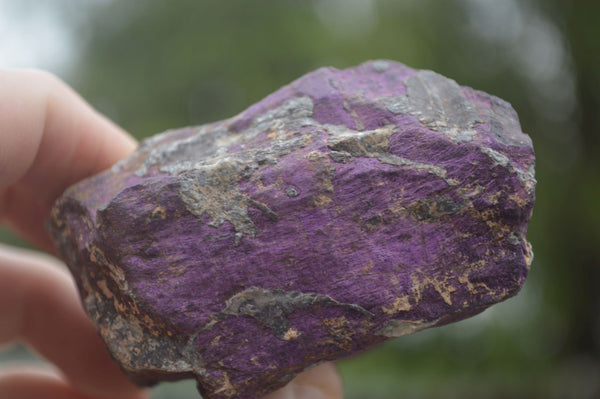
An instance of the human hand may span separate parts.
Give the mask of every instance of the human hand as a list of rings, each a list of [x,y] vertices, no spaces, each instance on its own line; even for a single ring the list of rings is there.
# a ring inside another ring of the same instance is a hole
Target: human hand
[[[68,186],[108,167],[132,152],[136,146],[135,141],[118,127],[95,111],[73,91],[52,75],[37,71],[0,71],[0,221],[41,249],[54,254],[54,249],[43,227],[53,202]],[[0,397],[4,399],[19,398],[73,399],[98,398],[142,399],[148,396],[146,392],[130,383],[113,362],[82,308],[72,279],[62,264],[51,257],[0,245],[0,345],[21,339],[58,369],[25,368],[0,370]],[[327,363],[303,372],[285,387],[264,399],[325,399],[342,397],[341,381],[333,364]]]

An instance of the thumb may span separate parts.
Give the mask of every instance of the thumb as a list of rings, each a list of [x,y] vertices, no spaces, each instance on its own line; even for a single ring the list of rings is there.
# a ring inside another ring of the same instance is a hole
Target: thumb
[[[263,399],[342,399],[343,393],[342,380],[334,364],[329,362],[309,369],[300,374],[292,380],[289,384],[275,392],[268,395]]]

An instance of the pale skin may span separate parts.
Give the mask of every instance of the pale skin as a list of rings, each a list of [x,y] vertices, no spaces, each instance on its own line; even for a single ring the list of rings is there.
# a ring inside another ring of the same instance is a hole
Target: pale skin
[[[54,76],[40,71],[22,70],[18,71],[0,71],[0,222],[42,250],[55,255],[55,251],[43,227],[52,203],[69,185],[107,168],[133,151],[137,144],[128,134],[92,108],[70,88]],[[39,399],[141,399],[150,397],[148,391],[132,385],[111,360],[102,342],[82,308],[73,281],[62,263],[50,256],[31,251],[17,250],[0,244],[0,346],[22,341],[49,362],[47,367],[23,365],[0,368],[0,399]],[[264,399],[342,399],[341,379],[332,363],[325,363],[302,373],[285,387],[269,395]]]

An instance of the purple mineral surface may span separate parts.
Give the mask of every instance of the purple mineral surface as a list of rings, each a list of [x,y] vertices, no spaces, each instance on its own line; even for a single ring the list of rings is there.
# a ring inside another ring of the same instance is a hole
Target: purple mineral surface
[[[534,201],[534,155],[530,138],[522,132],[515,111],[504,100],[463,86],[434,72],[414,70],[396,62],[379,60],[343,70],[323,68],[303,76],[233,118],[203,126],[172,130],[145,140],[134,154],[107,171],[69,188],[55,204],[47,227],[74,275],[86,309],[115,360],[135,383],[146,384],[194,377],[204,398],[257,398],[280,387],[305,368],[320,362],[347,356],[385,340],[466,318],[516,294],[525,280],[533,254],[525,236]]]

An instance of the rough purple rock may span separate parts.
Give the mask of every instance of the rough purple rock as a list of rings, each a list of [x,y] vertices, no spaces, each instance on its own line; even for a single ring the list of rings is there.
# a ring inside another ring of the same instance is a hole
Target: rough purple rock
[[[530,139],[521,130],[516,113],[506,101],[466,87],[431,71],[417,71],[392,61],[372,61],[344,71],[325,67],[298,79],[231,119],[204,126],[169,131],[144,141],[137,152],[110,170],[73,186],[55,203],[48,229],[75,277],[86,309],[115,359],[132,379],[141,384],[195,377],[205,398],[256,398],[282,386],[303,369],[317,363],[346,356],[388,339],[463,319],[517,293],[524,281],[533,255],[525,236],[534,200],[534,155]]]

